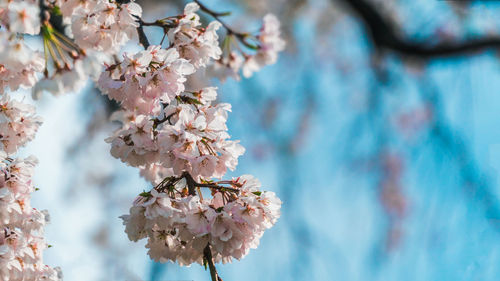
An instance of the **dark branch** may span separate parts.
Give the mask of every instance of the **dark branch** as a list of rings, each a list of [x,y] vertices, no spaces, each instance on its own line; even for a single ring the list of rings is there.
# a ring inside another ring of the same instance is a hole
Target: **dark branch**
[[[235,188],[227,187],[216,184],[206,183],[195,183],[195,186],[200,187],[205,187],[215,189],[221,191],[230,191],[235,193],[239,193],[240,190]]]
[[[188,172],[184,172],[182,175],[186,180],[188,187],[188,191],[189,195],[196,195],[196,189],[195,191],[196,182],[193,178]]]
[[[234,35],[240,40],[246,42],[245,39],[248,35],[248,34],[240,32],[238,32],[233,29],[224,21],[219,17],[225,16],[230,14],[231,13],[227,12],[222,13],[216,12],[210,9],[198,0],[194,0],[195,3],[197,3],[202,11],[210,15],[216,20],[221,23],[223,27],[227,30],[228,35]]]
[[[207,244],[207,245],[204,250],[204,258],[205,260],[208,264],[211,276],[211,280],[214,281],[223,281],[221,277],[219,275],[217,271],[213,262],[213,259],[211,251],[210,244]]]
[[[142,25],[141,24],[138,28],[137,26],[137,30],[140,43],[143,45],[144,49],[147,49],[150,45],[147,37],[145,33]]]
[[[365,24],[367,31],[370,35],[376,47],[381,50],[390,50],[405,56],[414,57],[425,59],[430,59],[442,57],[446,57],[473,53],[487,49],[500,48],[500,36],[489,37],[473,39],[462,42],[445,42],[433,45],[410,41],[399,34],[395,24],[388,19],[383,17],[377,10],[373,4],[366,0],[343,0],[352,10],[358,14]]]

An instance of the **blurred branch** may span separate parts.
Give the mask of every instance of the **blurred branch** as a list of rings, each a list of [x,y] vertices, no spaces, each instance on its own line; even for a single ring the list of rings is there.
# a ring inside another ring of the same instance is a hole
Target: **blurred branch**
[[[430,136],[434,138],[441,146],[447,152],[452,156],[458,165],[459,170],[459,174],[463,182],[465,194],[475,202],[481,204],[489,223],[496,231],[500,231],[500,203],[492,187],[482,174],[478,169],[479,165],[475,161],[473,154],[466,144],[466,140],[445,121],[444,109],[441,99],[434,82],[430,79],[426,79],[421,82],[422,91],[420,91],[421,97],[432,106],[435,117],[430,129]]]
[[[364,0],[343,0],[354,12],[358,14],[364,23],[374,43],[378,49],[383,49],[393,51],[405,56],[415,57],[423,59],[430,59],[442,57],[446,57],[472,53],[488,49],[500,48],[500,36],[495,36],[472,39],[462,42],[445,42],[433,45],[429,44],[411,41],[401,36],[395,24],[383,16],[370,1]]]

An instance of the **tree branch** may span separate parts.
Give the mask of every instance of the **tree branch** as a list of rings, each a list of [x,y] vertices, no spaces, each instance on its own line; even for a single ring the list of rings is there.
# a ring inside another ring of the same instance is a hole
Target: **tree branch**
[[[147,37],[145,33],[142,25],[141,24],[138,28],[137,26],[137,31],[139,39],[139,42],[143,45],[144,49],[147,49],[150,45]]]
[[[195,183],[195,186],[199,187],[203,187],[215,189],[221,191],[230,191],[235,193],[239,193],[240,191],[239,189],[228,187],[222,186],[217,184],[207,183]]]
[[[223,281],[221,277],[219,275],[217,271],[213,262],[213,259],[211,251],[210,244],[207,244],[207,245],[204,250],[204,258],[205,260],[208,264],[211,276],[211,280],[214,281]]]
[[[222,13],[216,12],[210,9],[198,0],[194,0],[195,3],[197,3],[202,11],[210,15],[216,20],[221,23],[224,28],[226,29],[229,34],[233,34],[239,37],[244,37],[247,35],[246,34],[238,32],[234,30],[219,17],[224,16],[231,14],[228,12]]]
[[[216,20],[221,23],[222,26],[226,29],[228,37],[229,36],[234,35],[242,44],[251,49],[255,49],[260,47],[258,45],[256,46],[249,42],[247,42],[249,35],[248,33],[240,32],[238,32],[233,29],[224,21],[219,17],[230,15],[230,12],[224,12],[222,13],[216,12],[210,9],[198,0],[193,1],[199,5],[201,10],[206,13],[213,17]]]
[[[421,58],[422,59],[430,59],[442,57],[447,57],[478,52],[487,49],[500,48],[500,36],[496,36],[473,39],[462,42],[445,42],[433,45],[417,42],[413,42],[401,36],[395,28],[395,24],[388,19],[383,17],[377,10],[373,4],[366,0],[342,0],[356,13],[357,13],[365,24],[367,31],[370,35],[376,47],[379,49],[391,50],[405,56]]]
[[[196,195],[196,189],[195,191],[196,182],[193,178],[188,172],[184,172],[182,175],[186,180],[188,188],[188,193],[193,196]]]

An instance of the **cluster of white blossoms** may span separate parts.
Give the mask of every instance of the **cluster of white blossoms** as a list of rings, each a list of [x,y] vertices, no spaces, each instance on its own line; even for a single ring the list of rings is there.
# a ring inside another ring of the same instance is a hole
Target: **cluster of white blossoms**
[[[37,162],[34,157],[13,159],[7,157],[3,152],[0,156],[0,275],[0,280],[61,280],[61,275],[59,269],[55,269],[48,266],[43,263],[43,252],[48,246],[43,236],[45,224],[48,222],[48,214],[44,211],[40,211],[30,206],[30,194],[35,190],[31,180],[33,169]]]
[[[184,265],[207,262],[207,248],[214,262],[229,262],[233,258],[240,259],[248,253],[249,249],[257,247],[264,230],[274,225],[280,215],[281,202],[273,192],[259,192],[260,183],[251,176],[243,176],[232,180],[213,182],[214,178],[221,179],[227,171],[236,169],[239,157],[246,151],[238,142],[230,139],[226,122],[231,106],[225,103],[216,103],[217,87],[207,87],[197,90],[189,90],[185,84],[188,76],[220,59],[222,54],[216,32],[222,24],[213,21],[203,28],[197,13],[199,6],[195,2],[186,6],[183,14],[161,22],[168,22],[168,48],[155,45],[134,54],[124,54],[122,61],[108,66],[99,79],[98,85],[102,92],[120,103],[122,110],[112,116],[123,124],[107,141],[111,144],[111,154],[131,166],[138,167],[142,175],[156,186],[149,192],[143,192],[135,201],[129,215],[122,216],[130,240],[136,241],[147,237],[150,258],[161,262],[172,261]],[[262,41],[270,32],[267,26],[262,34]],[[207,188],[211,191],[203,195],[201,188]],[[274,56],[264,49],[269,57]]]
[[[1,144],[0,157],[0,280],[61,280],[61,275],[58,269],[51,268],[43,263],[43,250],[48,247],[43,237],[44,227],[48,220],[48,214],[44,211],[40,211],[30,206],[31,193],[35,191],[31,178],[37,161],[34,157],[22,158],[9,157],[28,141],[32,140],[41,123],[40,117],[35,116],[34,107],[11,99],[5,94],[0,98],[0,140]]]
[[[245,150],[237,141],[231,140],[226,123],[231,105],[217,102],[217,87],[189,88],[188,77],[198,71],[204,72],[206,67],[216,68],[216,72],[239,78],[239,71],[247,78],[263,66],[277,62],[277,53],[284,49],[285,43],[280,37],[279,22],[273,15],[266,15],[259,35],[236,34],[225,24],[215,21],[203,26],[198,13],[201,4],[188,3],[182,14],[147,23],[142,20],[142,8],[133,1],[105,0],[0,0],[0,121],[0,200],[0,280],[60,280],[58,271],[43,264],[42,252],[47,246],[43,238],[43,229],[48,215],[30,207],[30,195],[34,190],[31,177],[36,162],[33,158],[15,159],[9,157],[32,139],[41,123],[33,107],[10,99],[5,92],[31,88],[35,99],[45,91],[57,95],[80,90],[91,76],[96,81],[103,94],[118,102],[123,109],[112,116],[123,124],[107,141],[111,144],[111,155],[139,169],[140,174],[156,186],[149,192],[143,192],[134,203],[130,215],[123,216],[129,238],[134,241],[147,237],[150,257],[159,261],[173,261],[183,265],[194,263],[230,262],[233,258],[240,259],[257,246],[264,231],[274,225],[280,215],[281,201],[271,192],[259,191],[260,183],[250,175],[215,183],[214,178],[221,179],[228,170],[234,170]],[[225,55],[219,45],[218,31],[223,25],[228,31],[226,38],[234,36],[248,49],[254,49],[253,55],[230,50]],[[160,45],[149,45],[143,26],[156,26],[163,28],[164,36]],[[44,55],[27,47],[22,38],[26,35],[41,35]],[[138,39],[147,50],[119,55],[122,47],[132,39]],[[218,14],[201,5],[201,9],[219,21]],[[162,47],[165,37],[169,42],[168,47]]]
[[[242,70],[244,77],[250,77],[255,72],[267,65],[273,64],[277,61],[278,53],[284,50],[285,46],[285,41],[280,36],[280,22],[274,15],[268,14],[263,19],[263,24],[259,35],[257,36],[258,40],[258,50],[256,54],[247,57],[246,55]]]
[[[222,52],[219,46],[218,39],[217,30],[221,27],[221,23],[214,21],[208,24],[208,26],[204,28],[201,27],[200,18],[196,12],[199,10],[199,5],[195,3],[190,3],[185,6],[184,13],[177,22],[176,20],[177,27],[170,29],[168,33],[169,40],[175,47],[181,55],[184,58],[188,59],[195,68],[205,67],[211,60],[216,60],[220,58]]]
[[[194,67],[185,59],[180,57],[176,49],[172,48],[167,50],[163,49],[159,46],[152,45],[146,50],[132,55],[125,53],[124,60],[120,63],[109,66],[101,75],[98,81],[99,88],[111,98],[119,102],[124,109],[143,114],[147,114],[158,115],[162,108],[162,103],[169,103],[177,96],[184,91],[185,76],[195,72]]]
[[[204,252],[208,243],[211,247],[214,261],[226,263],[235,258],[239,260],[245,256],[251,248],[256,248],[264,231],[274,225],[280,215],[281,202],[273,192],[259,192],[260,182],[249,175],[245,175],[227,182],[232,188],[213,190],[211,199],[204,199],[197,195],[189,195],[186,179],[172,177],[163,185],[148,192],[144,192],[137,197],[129,215],[122,216],[130,240],[137,241],[144,238],[148,239],[147,247],[149,256],[155,261],[164,262],[169,261],[176,262],[182,265],[189,265],[196,262],[202,264],[204,259]]]
[[[222,103],[211,106],[211,101],[216,98],[216,88],[210,87],[196,92],[179,95],[167,105],[164,106],[161,119],[153,116],[143,115],[136,115],[131,112],[121,112],[118,116],[123,125],[108,141],[112,144],[111,154],[132,166],[138,166],[142,169],[162,167],[169,170],[171,174],[179,176],[186,171],[196,178],[220,178],[225,174],[227,169],[234,170],[237,164],[237,160],[244,152],[244,148],[236,141],[229,140],[226,123],[228,110],[230,111],[230,105]]]
[[[9,154],[15,153],[20,147],[25,145],[29,141],[33,139],[41,123],[41,118],[35,115],[35,108],[31,105],[22,103],[16,100],[11,99],[7,94],[0,97],[0,149]]]
[[[276,16],[272,14],[267,14],[263,19],[263,23],[259,34],[255,36],[256,41],[256,45],[249,43],[246,41],[250,36],[246,34],[241,34],[237,35],[238,39],[242,41],[244,46],[257,50],[254,54],[243,53],[240,48],[236,51],[231,51],[225,56],[216,61],[211,70],[212,70],[213,74],[223,80],[229,77],[240,80],[240,70],[244,77],[248,78],[252,76],[254,72],[259,71],[262,67],[276,63],[278,57],[278,53],[284,50],[286,43],[281,37],[280,27],[280,23]]]
[[[0,95],[8,88],[12,91],[15,91],[20,88],[28,89],[34,86],[37,81],[37,73],[41,73],[44,68],[44,62],[43,55],[39,52],[34,51],[26,46],[24,42],[20,39],[7,32],[0,30]]]
[[[0,280],[61,280],[61,275],[58,269],[51,268],[43,263],[43,252],[48,246],[43,237],[45,225],[48,221],[48,214],[31,207],[30,203],[31,193],[35,191],[31,178],[37,161],[34,157],[22,158],[13,158],[14,154],[28,142],[33,139],[41,123],[41,118],[35,115],[35,107],[10,98],[7,92],[16,90],[20,88],[29,89],[35,86],[39,77],[45,68],[45,61],[42,54],[28,47],[22,36],[26,34],[35,35],[41,31],[39,1],[29,1],[11,0],[9,1],[0,1]]]
[[[87,50],[93,50],[112,54],[118,52],[123,45],[137,36],[136,28],[140,25],[136,20],[142,16],[142,8],[137,4],[132,1],[128,3],[120,3],[120,1],[108,0],[83,1],[79,0],[58,0],[58,5],[66,23],[68,23],[76,44],[81,48]]]
[[[10,1],[0,0],[0,95],[7,89],[14,91],[20,88],[31,88],[38,80],[37,73],[41,73],[44,68],[44,60],[42,54],[29,48],[19,35],[26,34],[33,35],[38,34],[40,30],[39,9],[36,1],[26,1],[14,0]]]
[[[111,60],[111,56],[117,53],[124,44],[137,37],[138,18],[142,15],[142,8],[132,1],[123,4],[118,1],[100,0],[87,1],[73,0],[64,0],[50,1],[44,0],[45,9],[59,11],[62,21],[66,27],[66,34],[52,26],[48,20],[52,16],[59,16],[47,13],[45,21],[40,24],[38,3],[23,4],[30,8],[27,22],[34,22],[31,18],[38,21],[38,30],[41,30],[47,60],[45,66],[49,64],[49,56],[53,65],[44,69],[44,78],[36,84],[33,90],[33,96],[38,99],[45,92],[49,92],[55,95],[59,95],[71,92],[76,92],[82,89],[89,77],[96,80],[103,69],[103,63]],[[5,26],[12,25],[12,21]],[[37,30],[33,27],[28,30]],[[27,1],[16,1],[24,3]]]

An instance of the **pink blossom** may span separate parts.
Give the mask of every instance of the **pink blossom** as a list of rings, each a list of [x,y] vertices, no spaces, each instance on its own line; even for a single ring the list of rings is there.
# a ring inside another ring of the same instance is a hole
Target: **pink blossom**
[[[162,262],[173,261],[185,266],[196,262],[201,264],[203,259],[203,250],[209,243],[212,247],[212,252],[215,262],[231,262],[232,258],[240,259],[244,257],[251,248],[256,248],[264,231],[274,225],[279,217],[281,202],[273,192],[259,192],[260,183],[251,176],[245,175],[230,181],[239,193],[225,194],[214,191],[212,199],[202,199],[197,195],[186,195],[181,191],[188,187],[185,179],[173,180],[173,185],[164,186],[165,190],[159,190],[153,189],[149,192],[142,193],[135,201],[134,205],[130,210],[130,215],[122,216],[130,240],[135,241],[147,238],[148,253],[153,260]],[[229,198],[222,201],[222,197]],[[157,209],[170,211],[165,212]]]

